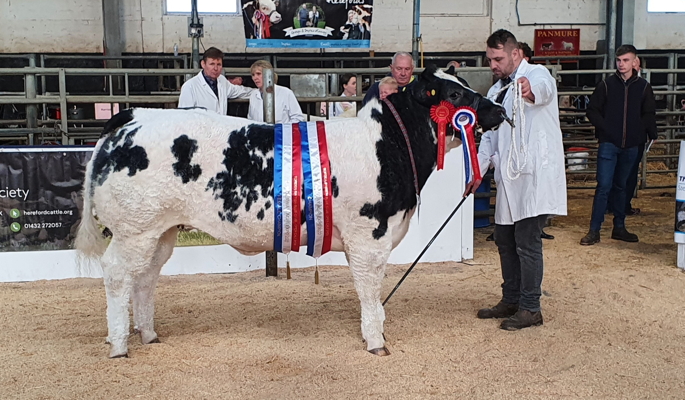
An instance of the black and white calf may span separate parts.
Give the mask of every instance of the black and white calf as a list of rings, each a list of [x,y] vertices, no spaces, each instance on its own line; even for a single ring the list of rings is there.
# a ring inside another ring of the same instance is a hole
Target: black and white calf
[[[111,345],[110,357],[126,356],[129,331],[129,301],[133,303],[134,324],[144,343],[157,342],[153,321],[154,307],[153,294],[162,267],[172,254],[179,225],[188,225],[202,230],[244,254],[254,254],[273,249],[274,237],[274,126],[197,110],[134,109],[120,112],[107,123],[87,168],[84,192],[84,213],[76,243],[81,255],[99,260],[102,266],[107,297],[108,340]],[[326,121],[326,127],[333,186],[333,228],[332,250],[346,253],[361,304],[361,329],[369,351],[382,355],[390,354],[384,346],[383,330],[384,312],[380,298],[381,283],[389,255],[406,234],[417,203],[409,151],[399,125],[386,104],[373,100],[360,110],[358,118]],[[480,125],[486,130],[502,123],[502,108],[461,85],[455,78],[433,67],[426,70],[411,91],[389,96],[407,129],[416,164],[419,187],[423,186],[436,166],[436,126],[429,117],[429,107],[445,99],[456,106],[476,105]],[[107,248],[97,222],[111,229],[113,237]],[[448,137],[447,150],[460,143]],[[306,243],[306,231],[303,227],[301,243]]]

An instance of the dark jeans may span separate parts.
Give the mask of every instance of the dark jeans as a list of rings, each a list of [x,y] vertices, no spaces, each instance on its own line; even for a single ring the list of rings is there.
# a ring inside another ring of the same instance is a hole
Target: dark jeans
[[[630,174],[638,154],[638,146],[622,149],[609,142],[605,142],[599,144],[597,166],[597,184],[593,204],[590,229],[595,231],[599,231],[604,220],[604,215],[606,211],[610,192],[613,191],[611,208],[614,213],[613,228],[625,228],[626,183]]]
[[[524,219],[511,225],[495,225],[495,241],[499,251],[503,281],[502,286],[502,302],[512,304],[518,304],[520,309],[536,312],[540,310],[541,285],[543,277],[543,259],[541,233],[548,215],[540,215],[540,216]]]
[[[639,172],[639,168],[645,148],[645,144],[642,144],[637,147],[637,156],[629,174],[625,190],[625,211],[626,213],[632,209],[632,205],[631,203],[634,196],[637,185]],[[615,194],[616,190],[613,186],[609,196],[607,208],[609,212],[613,214],[613,209],[612,205],[613,201],[613,197]],[[613,178],[616,179],[616,173]]]

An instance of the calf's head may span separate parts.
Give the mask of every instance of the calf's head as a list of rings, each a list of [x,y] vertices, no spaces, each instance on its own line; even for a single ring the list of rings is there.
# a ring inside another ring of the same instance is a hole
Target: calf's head
[[[442,71],[434,65],[430,65],[423,72],[420,80],[412,87],[412,96],[420,103],[427,107],[439,104],[444,99],[456,107],[467,106],[473,108],[476,112],[478,120],[478,124],[484,132],[497,127],[504,121],[505,112],[503,108],[464,85],[455,77]]]

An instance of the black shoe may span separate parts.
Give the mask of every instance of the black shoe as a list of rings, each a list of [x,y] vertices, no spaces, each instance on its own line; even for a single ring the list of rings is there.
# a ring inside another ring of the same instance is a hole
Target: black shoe
[[[531,312],[527,310],[520,310],[512,316],[505,320],[501,322],[500,328],[506,330],[517,330],[533,326],[538,326],[543,324],[543,319],[542,315],[540,311],[536,312]]]
[[[580,244],[583,245],[593,245],[600,242],[600,236],[599,231],[589,230],[589,232],[581,239]]]
[[[486,237],[486,241],[494,241],[494,231],[493,233]]]
[[[491,308],[486,308],[478,310],[477,316],[479,319],[502,318],[507,318],[513,316],[518,310],[518,304],[510,304],[500,301],[498,304]]]
[[[542,230],[541,237],[542,239],[553,240],[554,238],[554,236],[548,234],[543,231]]]
[[[637,235],[632,233],[628,232],[625,227],[621,228],[613,228],[611,238],[617,240],[625,241],[626,242],[638,242],[639,240]]]

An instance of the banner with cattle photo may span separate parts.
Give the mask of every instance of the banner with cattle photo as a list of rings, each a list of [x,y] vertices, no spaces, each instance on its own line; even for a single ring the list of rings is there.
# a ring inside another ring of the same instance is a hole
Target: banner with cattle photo
[[[241,0],[247,47],[256,48],[370,48],[373,7],[373,0],[317,0],[310,2],[299,0]]]
[[[92,147],[47,147],[43,148],[0,148],[0,251],[62,250],[72,248],[77,226],[81,218],[82,202],[81,193],[86,165],[91,156]]]

